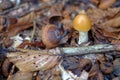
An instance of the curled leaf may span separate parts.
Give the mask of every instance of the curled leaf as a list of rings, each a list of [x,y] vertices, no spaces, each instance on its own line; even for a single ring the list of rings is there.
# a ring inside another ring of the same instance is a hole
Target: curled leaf
[[[55,5],[51,7],[50,12],[49,23],[54,24],[56,24],[62,20],[63,18],[62,14],[63,4],[57,3],[59,4],[55,4]]]
[[[120,22],[119,24],[120,18],[120,8],[112,8],[114,9],[109,9],[105,11],[97,9],[95,10],[88,10],[88,13],[90,18],[92,22],[93,28],[92,26],[92,30],[95,41],[106,43],[106,42],[109,43],[109,42],[113,44],[119,44],[120,42],[120,33],[119,35],[120,31]]]
[[[15,24],[10,25],[7,32],[7,36],[13,36],[17,34],[21,31],[26,29],[32,27],[33,23],[33,19],[34,20],[36,15],[34,14],[36,13],[32,12],[27,15],[17,19],[17,23]]]

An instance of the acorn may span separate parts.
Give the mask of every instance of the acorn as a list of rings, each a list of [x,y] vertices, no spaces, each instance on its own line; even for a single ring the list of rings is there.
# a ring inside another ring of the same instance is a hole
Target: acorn
[[[66,36],[66,32],[64,32],[64,31],[61,27],[61,25],[57,26],[52,24],[51,24],[44,26],[42,29],[42,35],[41,33],[43,43],[45,44],[47,49],[53,48],[59,45],[60,40]]]

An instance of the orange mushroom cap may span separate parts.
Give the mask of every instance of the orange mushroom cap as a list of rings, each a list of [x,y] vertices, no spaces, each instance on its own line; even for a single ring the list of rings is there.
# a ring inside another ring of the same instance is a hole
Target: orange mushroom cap
[[[86,32],[90,30],[91,28],[91,22],[89,18],[85,12],[83,11],[81,12],[74,18],[73,23],[74,29],[75,29],[79,31]]]

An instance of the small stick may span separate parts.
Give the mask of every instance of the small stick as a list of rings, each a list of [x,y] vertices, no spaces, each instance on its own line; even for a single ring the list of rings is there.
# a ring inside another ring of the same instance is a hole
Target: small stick
[[[31,36],[30,43],[34,37],[36,29],[36,20],[34,18],[33,25],[33,30]]]
[[[19,51],[29,53],[38,53],[42,55],[45,55],[43,54],[48,55],[46,54],[51,55],[55,56],[54,55],[56,56],[57,55],[62,55],[62,54],[67,56],[82,55],[93,53],[102,53],[100,52],[104,53],[103,52],[107,54],[107,52],[114,51],[120,51],[120,45],[116,45],[106,44],[99,44],[97,45],[88,46],[82,47],[70,47],[58,48],[46,50],[35,50],[21,49],[16,49]],[[7,52],[10,53],[12,52]],[[13,51],[12,53],[14,53]],[[9,54],[8,55],[9,57]]]
[[[120,45],[116,45],[106,44],[100,44],[96,45],[89,46],[81,47],[72,47],[60,48],[60,49],[62,52],[63,53],[66,55],[79,55],[83,54],[96,53],[104,52],[115,51],[120,51]]]

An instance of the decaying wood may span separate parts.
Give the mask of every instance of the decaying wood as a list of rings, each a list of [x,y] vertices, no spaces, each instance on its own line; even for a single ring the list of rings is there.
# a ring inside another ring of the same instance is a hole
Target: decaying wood
[[[96,53],[103,52],[116,51],[120,51],[120,45],[105,44],[98,44],[96,45],[87,46],[81,47],[66,47],[53,49],[47,50],[32,50],[22,49],[18,49],[18,51],[16,52],[9,52],[7,56],[10,57],[18,56],[19,55],[25,53],[32,54],[32,53],[36,54],[45,55],[53,55],[53,56],[57,54],[60,55],[58,54],[72,55],[79,55],[83,54]],[[19,54],[14,54],[17,53]]]
[[[120,45],[116,45],[104,44],[100,44],[98,45],[89,46],[81,47],[70,47],[66,48],[68,47],[64,48],[61,48],[61,50],[64,54],[69,55],[79,55],[83,54],[96,53],[103,52],[116,51],[116,50],[120,51]]]

